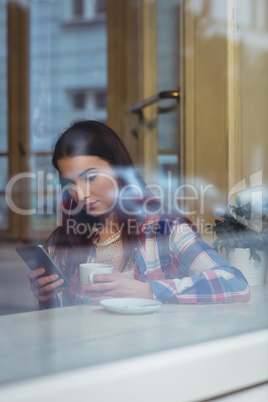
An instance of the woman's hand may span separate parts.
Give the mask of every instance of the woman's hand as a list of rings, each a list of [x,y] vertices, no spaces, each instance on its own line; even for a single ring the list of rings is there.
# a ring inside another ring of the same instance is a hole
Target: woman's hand
[[[31,289],[35,297],[41,302],[45,302],[52,301],[61,290],[60,287],[64,282],[64,280],[59,278],[57,274],[41,277],[45,273],[45,269],[40,268],[30,272],[28,276],[31,283]]]
[[[82,296],[90,296],[91,300],[95,302],[110,298],[124,298],[128,297],[149,299],[153,299],[153,296],[149,282],[143,282],[133,279],[128,278],[123,273],[115,272],[111,274],[106,274],[94,275],[94,284],[89,284],[82,286],[81,290]]]

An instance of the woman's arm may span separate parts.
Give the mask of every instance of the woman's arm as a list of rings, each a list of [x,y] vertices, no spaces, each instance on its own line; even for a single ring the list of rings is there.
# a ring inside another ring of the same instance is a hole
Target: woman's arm
[[[137,280],[129,278],[123,274],[115,271],[114,273],[110,274],[102,274],[94,275],[94,283],[85,285],[81,287],[81,292],[83,296],[89,296],[92,302],[98,302],[104,299],[111,298],[136,298],[153,299],[153,296],[150,284],[149,282],[144,282]]]
[[[187,224],[183,223],[179,220],[175,220],[173,224],[169,239],[169,247],[171,260],[171,264],[169,273],[171,277],[177,279],[154,280],[150,281],[152,292],[155,299],[162,301],[186,303],[211,303],[234,302],[245,302],[249,300],[250,296],[250,292],[249,287],[245,278],[239,270],[233,267],[211,247],[202,240]]]

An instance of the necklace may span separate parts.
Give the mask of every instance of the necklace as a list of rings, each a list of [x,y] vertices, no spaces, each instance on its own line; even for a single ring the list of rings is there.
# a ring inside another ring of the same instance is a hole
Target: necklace
[[[98,248],[99,247],[106,246],[120,239],[121,235],[121,231],[119,229],[119,231],[115,233],[107,239],[104,241],[100,243],[97,243]]]

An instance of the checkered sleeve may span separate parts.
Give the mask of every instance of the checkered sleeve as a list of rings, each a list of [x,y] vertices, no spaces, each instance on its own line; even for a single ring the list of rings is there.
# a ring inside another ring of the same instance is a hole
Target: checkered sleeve
[[[212,303],[235,302],[245,302],[249,300],[250,296],[250,292],[248,284],[245,278],[239,270],[232,266],[211,247],[207,244],[186,224],[178,220],[175,220],[170,235],[169,242],[171,261],[169,276],[173,279],[155,280],[150,281],[153,294],[155,299],[162,301],[185,303]]]

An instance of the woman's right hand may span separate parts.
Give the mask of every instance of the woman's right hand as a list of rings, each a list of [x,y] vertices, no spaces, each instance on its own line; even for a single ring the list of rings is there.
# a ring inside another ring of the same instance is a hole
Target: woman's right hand
[[[59,278],[58,274],[54,274],[47,276],[41,277],[45,273],[45,269],[40,268],[30,272],[28,276],[31,283],[31,289],[35,297],[41,302],[45,302],[52,301],[61,290],[60,286],[61,287],[65,280]]]

